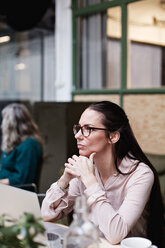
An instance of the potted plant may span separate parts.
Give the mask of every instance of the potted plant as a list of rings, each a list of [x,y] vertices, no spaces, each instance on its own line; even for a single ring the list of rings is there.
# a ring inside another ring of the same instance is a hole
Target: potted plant
[[[19,219],[14,219],[9,216],[5,215],[1,215],[0,218],[0,247],[3,248],[37,248],[46,245],[42,243],[37,241],[37,239],[36,239],[39,234],[43,234],[45,231],[45,229],[41,222],[41,218],[35,218],[33,214],[28,213],[24,213]]]

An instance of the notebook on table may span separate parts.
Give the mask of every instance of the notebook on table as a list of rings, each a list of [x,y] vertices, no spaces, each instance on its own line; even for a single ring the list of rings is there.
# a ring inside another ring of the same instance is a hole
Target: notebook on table
[[[40,205],[37,194],[33,192],[18,188],[0,183],[0,202],[1,200],[0,207],[0,215],[5,214],[12,217],[17,219],[25,213],[29,213],[33,214],[36,218],[41,218],[41,212]],[[56,233],[56,234],[60,235],[62,241],[64,235],[67,230],[68,229],[60,226],[61,225],[56,225],[52,223],[46,223],[42,222],[46,230],[45,235],[39,237],[40,241],[43,240],[43,243],[47,242],[47,234],[50,233]]]
[[[38,198],[36,193],[21,189],[0,183],[0,197],[1,201],[0,206],[0,215],[5,214],[9,215],[14,218],[18,218],[25,212],[31,213],[36,217],[38,218],[41,217],[40,205],[39,204]]]

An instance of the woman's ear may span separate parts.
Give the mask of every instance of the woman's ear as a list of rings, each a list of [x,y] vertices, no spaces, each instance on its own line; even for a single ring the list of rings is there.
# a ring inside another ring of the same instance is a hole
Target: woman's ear
[[[117,132],[110,133],[109,138],[109,143],[113,144],[117,142],[120,138],[120,133],[116,131]]]

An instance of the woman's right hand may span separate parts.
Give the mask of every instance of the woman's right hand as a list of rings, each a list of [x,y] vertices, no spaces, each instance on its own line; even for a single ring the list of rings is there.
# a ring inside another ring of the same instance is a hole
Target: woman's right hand
[[[67,172],[67,168],[65,168],[64,172],[60,179],[58,181],[58,185],[61,186],[59,187],[63,189],[67,188],[70,181],[70,180],[74,178],[74,176]]]

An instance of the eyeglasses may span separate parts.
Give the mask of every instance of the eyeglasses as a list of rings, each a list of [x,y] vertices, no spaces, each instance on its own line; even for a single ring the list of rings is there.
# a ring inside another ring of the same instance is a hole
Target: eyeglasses
[[[108,129],[103,128],[91,127],[87,125],[82,126],[78,125],[74,125],[73,128],[73,132],[75,136],[81,129],[81,132],[84,137],[88,137],[90,134],[92,130],[103,130],[108,131]]]

